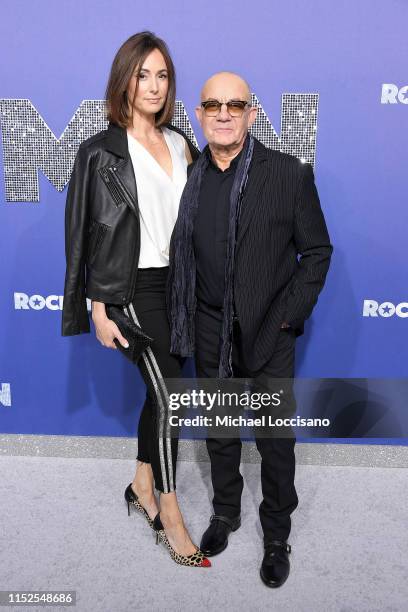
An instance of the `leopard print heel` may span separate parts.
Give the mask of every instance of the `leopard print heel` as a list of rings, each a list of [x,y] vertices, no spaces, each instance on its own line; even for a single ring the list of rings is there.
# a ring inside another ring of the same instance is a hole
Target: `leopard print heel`
[[[146,519],[150,527],[154,530],[153,524],[153,520],[149,516],[145,509],[140,503],[137,495],[136,495],[131,487],[131,482],[126,489],[124,495],[125,501],[127,502],[128,512],[128,516],[130,516],[130,506],[133,505]]]
[[[211,567],[211,563],[208,558],[206,558],[203,552],[196,546],[196,552],[190,555],[182,555],[176,552],[171,545],[165,533],[160,517],[158,512],[153,522],[153,527],[156,532],[156,544],[158,544],[161,540],[167,548],[172,559],[177,563],[181,565],[193,567]]]

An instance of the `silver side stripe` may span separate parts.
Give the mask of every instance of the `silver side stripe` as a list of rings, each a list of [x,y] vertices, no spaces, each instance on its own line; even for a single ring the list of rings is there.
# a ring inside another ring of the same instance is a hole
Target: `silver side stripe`
[[[170,400],[168,391],[164,382],[163,377],[151,347],[147,347],[147,353],[150,358],[157,377],[157,381],[161,389],[164,396],[163,417],[162,421],[165,420],[166,428],[165,434],[166,448],[168,461],[167,465],[169,474],[170,490],[174,490],[173,466],[172,461],[171,447],[170,426],[168,407]],[[132,302],[129,307],[134,319],[140,327]],[[160,437],[162,437],[163,431],[163,426],[160,432]]]
[[[171,448],[171,438],[166,436],[167,463],[164,453],[163,443],[164,439],[164,421],[166,413],[166,407],[163,401],[162,392],[167,405],[168,393],[164,383],[163,378],[151,347],[147,347],[142,356],[152,382],[156,394],[159,412],[159,428],[158,435],[159,455],[164,494],[175,490],[174,483]],[[136,324],[140,326],[133,304],[129,304],[129,312],[127,307],[123,307],[126,315],[131,317]],[[167,478],[166,463],[168,468],[169,478]],[[168,435],[168,426],[165,433]],[[168,419],[166,421],[168,425]]]
[[[171,491],[174,491],[174,483],[172,459],[171,448],[170,425],[168,416],[169,394],[164,382],[163,377],[151,347],[147,347],[146,352],[156,373],[156,382],[162,391],[164,398],[164,405],[161,396],[158,394],[161,409],[160,420],[159,440],[162,448],[163,442],[163,438],[164,420],[166,423],[166,430],[165,437],[167,456],[167,465],[169,476],[169,487]],[[129,306],[130,311],[135,322],[141,327],[132,303]]]

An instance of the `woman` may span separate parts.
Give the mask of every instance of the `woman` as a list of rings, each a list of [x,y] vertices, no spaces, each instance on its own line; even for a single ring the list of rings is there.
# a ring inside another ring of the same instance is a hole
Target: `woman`
[[[171,125],[175,102],[175,78],[174,67],[165,43],[150,32],[141,32],[129,38],[118,51],[112,65],[106,93],[109,128],[82,142],[78,151],[68,191],[65,222],[67,267],[64,294],[62,335],[71,335],[90,331],[85,297],[92,299],[92,315],[97,337],[103,346],[116,349],[115,340],[126,347],[128,342],[121,334],[117,326],[106,314],[106,304],[120,304],[126,314],[155,340],[137,363],[147,388],[146,400],[139,420],[137,467],[135,477],[124,493],[129,512],[130,504],[140,511],[168,548],[173,559],[180,564],[210,567],[210,563],[192,542],[183,522],[175,491],[175,478],[178,439],[164,438],[161,426],[166,392],[162,378],[181,377],[181,363],[178,357],[170,354],[170,337],[165,300],[165,287],[168,270],[170,237],[177,217],[179,201],[187,176],[187,165],[200,154],[182,131]],[[159,506],[155,498],[154,487],[160,492]]]

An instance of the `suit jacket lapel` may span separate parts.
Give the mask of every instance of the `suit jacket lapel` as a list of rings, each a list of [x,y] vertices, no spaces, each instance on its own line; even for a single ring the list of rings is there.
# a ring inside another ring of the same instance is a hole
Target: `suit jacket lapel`
[[[248,228],[252,216],[257,206],[259,195],[267,175],[267,165],[265,162],[267,158],[266,153],[266,148],[255,138],[253,156],[249,171],[247,185],[242,199],[240,216],[237,235],[236,250],[237,250]]]

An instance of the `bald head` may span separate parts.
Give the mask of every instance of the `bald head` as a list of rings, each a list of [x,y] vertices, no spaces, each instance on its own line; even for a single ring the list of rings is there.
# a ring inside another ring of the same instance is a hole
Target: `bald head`
[[[242,148],[249,129],[255,120],[257,109],[251,105],[251,93],[248,83],[241,77],[235,73],[223,71],[212,75],[205,83],[201,92],[201,102],[215,101],[219,103],[210,112],[200,105],[196,107],[195,112],[213,156],[216,151],[231,160]],[[234,102],[248,102],[244,105],[240,104],[234,106]]]
[[[237,99],[245,100],[249,102],[251,101],[251,97],[250,88],[247,82],[241,77],[233,72],[223,71],[212,75],[205,83],[201,92],[201,101],[212,99],[224,100]]]

